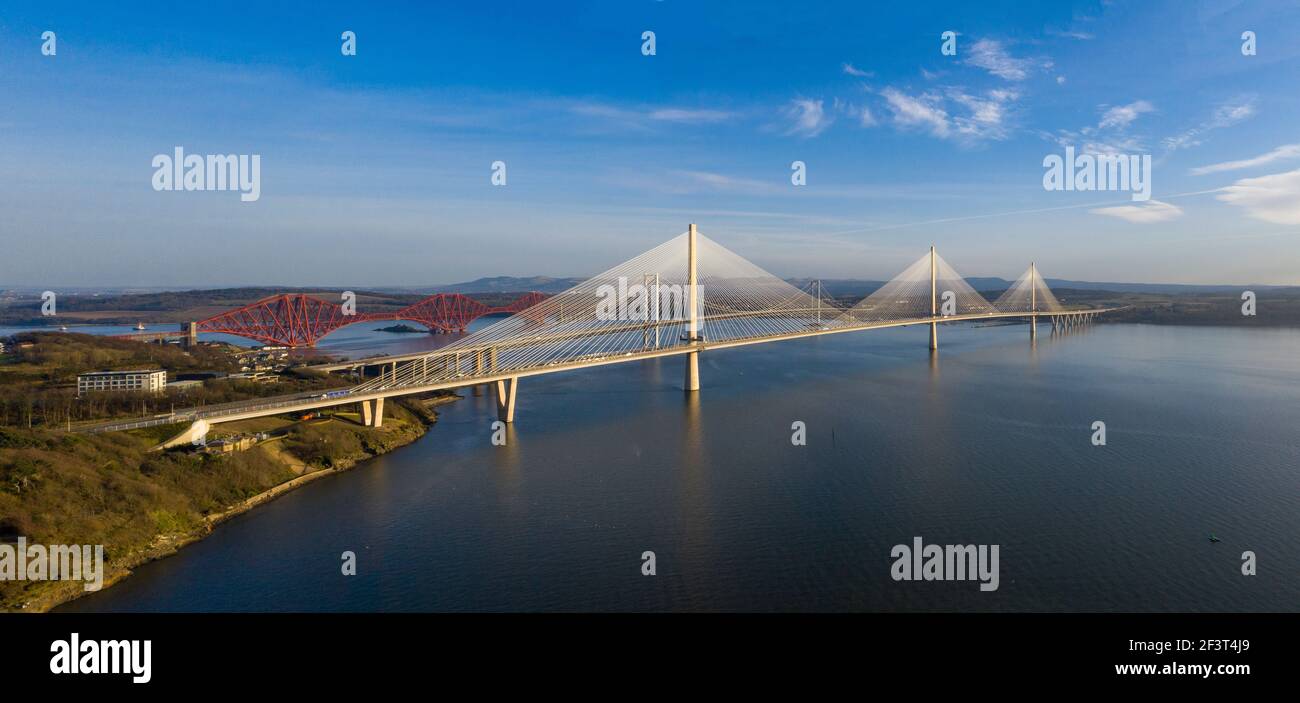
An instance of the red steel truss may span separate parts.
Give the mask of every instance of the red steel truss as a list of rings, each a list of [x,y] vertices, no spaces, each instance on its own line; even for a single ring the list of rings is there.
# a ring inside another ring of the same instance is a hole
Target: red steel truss
[[[447,332],[464,332],[470,322],[484,315],[499,313],[515,314],[545,299],[544,295],[531,291],[507,306],[499,307],[489,307],[478,301],[460,294],[436,294],[416,303],[394,314],[392,319],[410,320],[423,324],[432,331],[437,330]]]
[[[222,313],[197,323],[197,332],[230,334],[255,340],[270,345],[292,347],[313,346],[318,340],[341,327],[358,322],[392,320],[406,320],[420,323],[433,332],[464,332],[473,320],[488,314],[517,313],[545,299],[543,294],[530,292],[506,306],[492,307],[461,294],[436,294],[393,313],[372,313],[344,315],[342,305],[305,294],[283,294],[269,297],[231,311]]]

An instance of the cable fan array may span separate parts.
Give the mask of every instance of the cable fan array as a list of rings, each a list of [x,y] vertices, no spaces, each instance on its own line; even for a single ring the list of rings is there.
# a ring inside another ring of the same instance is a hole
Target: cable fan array
[[[845,316],[857,323],[890,322],[931,317],[932,312],[931,253],[927,253],[877,290],[845,312]],[[941,316],[987,314],[998,311],[977,292],[941,257],[934,254],[934,313]]]
[[[1036,267],[1032,265],[995,301],[994,307],[1003,312],[1057,312],[1063,309],[1056,297],[1037,273]]]
[[[689,298],[687,234],[682,234],[636,257],[412,363],[406,363],[393,374],[362,384],[357,391],[403,385],[422,385],[490,371],[500,373],[606,358],[688,345]],[[697,336],[710,342],[780,336],[824,327],[842,316],[843,309],[821,295],[802,290],[769,273],[704,236],[697,234]]]
[[[688,234],[684,234],[426,356],[405,362],[393,371],[354,388],[358,392],[404,386],[428,385],[467,376],[500,375],[573,363],[596,362],[639,353],[686,347],[694,343],[689,337]],[[813,290],[800,289],[769,273],[703,235],[697,235],[697,339],[714,342],[763,339],[906,320],[923,320],[931,317],[931,267],[933,262],[937,315],[942,316],[1022,312],[1030,308],[1019,304],[1032,288],[1039,311],[1059,309],[1059,304],[1036,275],[1026,274],[993,305],[983,298],[945,260],[929,252],[862,301],[847,310],[822,294],[820,284]]]

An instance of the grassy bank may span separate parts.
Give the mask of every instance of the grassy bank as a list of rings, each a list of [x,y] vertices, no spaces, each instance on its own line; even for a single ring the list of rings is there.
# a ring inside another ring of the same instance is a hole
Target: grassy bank
[[[220,521],[319,476],[343,470],[418,439],[437,418],[429,405],[444,398],[411,398],[387,403],[383,427],[367,429],[347,413],[297,423],[277,418],[259,418],[257,427],[219,426],[219,433],[272,432],[275,438],[244,451],[218,455],[190,451],[150,452],[163,436],[180,428],[152,428],[146,431],[85,436],[38,429],[0,428],[0,542],[12,542],[25,535],[29,544],[103,544],[106,585],[125,576],[137,565],[171,553],[181,546],[204,536]],[[81,582],[0,581],[0,610],[42,611],[83,594]]]
[[[131,340],[73,333],[35,332],[18,335],[8,341],[11,349],[0,357],[0,427],[64,429],[80,422],[129,417],[143,417],[177,407],[196,406],[347,386],[347,379],[323,374],[301,366],[289,367],[274,375],[275,383],[262,383],[234,377],[212,378],[196,388],[169,388],[161,393],[95,393],[77,396],[77,374],[92,370],[161,369],[168,372],[169,382],[186,373],[230,374],[240,371],[240,363],[229,346],[200,345],[187,350],[173,345],[147,344]]]

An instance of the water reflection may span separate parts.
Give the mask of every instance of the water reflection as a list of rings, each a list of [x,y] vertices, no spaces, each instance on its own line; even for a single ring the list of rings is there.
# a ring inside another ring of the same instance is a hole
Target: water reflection
[[[705,353],[699,393],[683,393],[681,358],[529,378],[505,447],[490,445],[495,400],[471,395],[439,409],[440,420],[423,440],[366,466],[310,485],[229,523],[174,557],[146,565],[119,585],[69,605],[68,610],[213,610],[251,608],[291,610],[1293,610],[1299,601],[1300,497],[1294,489],[1300,458],[1293,427],[1300,425],[1300,331],[1104,325],[1029,347],[1024,326],[946,327],[940,358],[929,354],[923,326]],[[933,544],[1002,544],[1001,589],[989,594],[959,583],[899,584],[888,577],[890,547],[920,535]],[[355,580],[340,584],[337,556],[345,544],[387,557]],[[1277,566],[1247,580],[1238,575],[1237,546],[1267,554]],[[1102,449],[1089,445],[1090,423],[1098,417],[1106,420],[1111,442]],[[639,556],[645,549],[657,552],[659,577],[641,577]],[[808,446],[791,446],[791,421],[807,423]],[[1210,530],[1229,544],[1207,543]]]

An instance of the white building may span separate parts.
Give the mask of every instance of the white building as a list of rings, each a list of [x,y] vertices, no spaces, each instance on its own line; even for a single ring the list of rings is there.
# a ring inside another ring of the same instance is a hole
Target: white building
[[[127,371],[104,371],[83,373],[78,375],[78,396],[90,392],[130,391],[141,392],[162,392],[167,385],[167,373],[163,370],[131,370]]]

